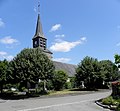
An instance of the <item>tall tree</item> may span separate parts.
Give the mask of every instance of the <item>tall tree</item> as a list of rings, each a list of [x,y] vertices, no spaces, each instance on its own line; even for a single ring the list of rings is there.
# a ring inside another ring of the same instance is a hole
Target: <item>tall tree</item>
[[[88,56],[84,58],[79,64],[77,69],[76,70],[77,74],[76,75],[77,84],[80,85],[81,85],[81,81],[84,81],[84,84],[86,88],[96,88],[96,83],[99,78],[101,78],[100,69],[99,63],[97,59],[90,57],[88,57]]]
[[[3,86],[6,82],[7,71],[8,67],[8,61],[6,60],[2,61],[0,61],[0,89],[2,94],[3,90]]]
[[[11,62],[10,65],[11,63],[12,69],[13,75],[12,75],[16,83],[23,83],[28,86],[24,86],[30,88],[29,83],[34,83],[34,84],[38,83],[39,79],[43,80],[44,81],[48,79],[51,79],[53,75],[54,70],[54,66],[52,62],[40,49],[41,48],[37,48],[31,49],[31,48],[29,49],[25,49],[20,52]]]
[[[104,75],[104,81],[108,82],[111,81],[117,80],[119,76],[118,73],[118,69],[112,61],[108,60],[103,60],[99,62],[101,67],[101,74]]]

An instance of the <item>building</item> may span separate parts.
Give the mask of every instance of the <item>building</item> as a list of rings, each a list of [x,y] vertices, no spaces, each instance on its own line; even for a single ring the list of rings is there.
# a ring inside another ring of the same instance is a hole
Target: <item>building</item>
[[[44,35],[43,33],[42,26],[40,19],[40,13],[38,13],[38,15],[36,27],[36,31],[34,37],[32,38],[33,42],[33,48],[35,48],[40,47],[44,54],[45,53],[48,57],[50,59],[52,59],[52,55],[53,53],[47,49],[47,39]],[[55,67],[56,70],[61,70],[65,71],[68,75],[69,77],[73,77],[75,75],[77,66],[75,65],[63,63],[61,62],[53,61],[53,63]],[[38,9],[39,7],[41,5],[38,5]]]
[[[43,52],[44,52],[51,60],[52,56],[53,53],[47,49],[47,40],[44,35],[42,29],[42,25],[40,21],[40,14],[38,14],[37,24],[36,27],[36,31],[34,36],[32,40],[33,40],[33,48],[35,48],[40,47]]]
[[[71,77],[72,77],[76,74],[76,70],[77,66],[72,64],[63,63],[61,62],[53,61],[53,63],[55,67],[56,70],[62,70],[68,74],[70,78]]]

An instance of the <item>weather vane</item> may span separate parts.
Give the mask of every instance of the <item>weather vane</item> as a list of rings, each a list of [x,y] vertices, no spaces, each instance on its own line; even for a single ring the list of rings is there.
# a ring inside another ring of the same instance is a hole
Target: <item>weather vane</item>
[[[38,0],[38,14],[40,14],[40,0]]]

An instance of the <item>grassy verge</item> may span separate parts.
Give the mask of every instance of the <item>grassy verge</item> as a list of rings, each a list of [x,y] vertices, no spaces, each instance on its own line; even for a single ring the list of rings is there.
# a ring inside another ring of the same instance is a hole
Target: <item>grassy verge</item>
[[[108,97],[103,99],[98,102],[100,102],[104,105],[110,106],[109,107],[110,109],[116,111],[120,111],[120,98],[115,98],[111,96]]]
[[[50,90],[49,95],[60,95],[69,94],[78,93],[78,91],[65,90],[61,90],[63,91],[51,91]],[[79,90],[79,92],[80,92],[80,91]]]
[[[89,91],[85,89],[86,90],[80,89],[76,89],[78,88],[74,89],[67,89],[60,91],[54,91],[40,92],[37,93],[34,91],[28,93],[24,92],[16,92],[18,91],[15,92],[7,91],[2,94],[2,96],[0,93],[0,98],[5,99],[21,99],[37,97],[45,96],[49,97],[47,96],[56,96],[71,95],[82,94],[91,93],[91,91]]]
[[[102,104],[107,105],[117,105],[115,106],[119,105],[120,99],[115,99],[111,96],[108,97],[103,99],[102,100]]]
[[[88,90],[84,89],[86,90],[75,88],[77,89],[67,89],[60,91],[49,91],[49,94],[47,95],[63,95],[76,94],[83,94],[91,92],[92,91],[94,91],[96,90],[93,90],[89,91],[91,90]]]

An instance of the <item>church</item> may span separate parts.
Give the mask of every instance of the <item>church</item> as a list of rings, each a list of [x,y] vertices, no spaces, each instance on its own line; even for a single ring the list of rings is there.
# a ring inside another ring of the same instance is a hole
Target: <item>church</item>
[[[44,35],[42,28],[42,25],[40,19],[40,11],[38,11],[38,16],[37,21],[35,34],[32,39],[33,43],[33,48],[35,48],[40,47],[43,52],[43,53],[47,55],[49,59],[52,59],[52,55],[53,53],[49,50],[47,48],[47,39]],[[78,66],[70,64],[54,61],[53,60],[54,67],[55,65],[55,70],[61,70],[65,71],[68,75],[69,77],[73,77],[76,73],[76,71],[75,71],[77,67]],[[38,10],[39,8],[40,4],[39,6],[38,4]]]

